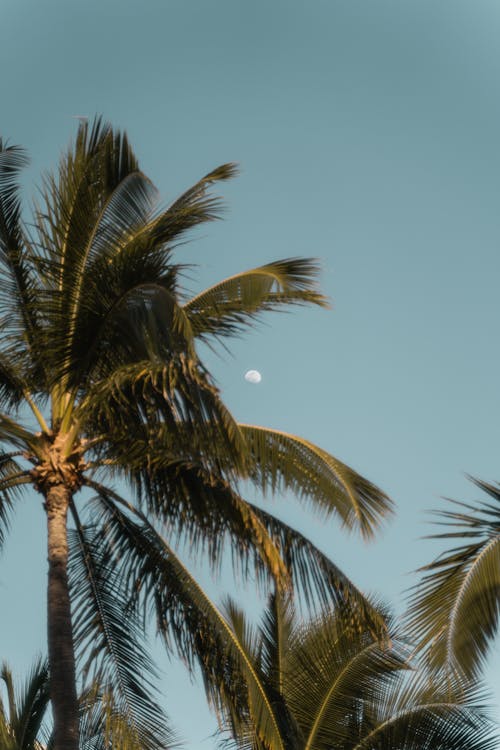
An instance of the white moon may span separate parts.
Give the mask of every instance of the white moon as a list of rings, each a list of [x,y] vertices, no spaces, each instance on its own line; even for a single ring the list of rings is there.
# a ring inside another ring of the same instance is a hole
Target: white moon
[[[253,384],[257,384],[261,382],[262,378],[261,374],[259,371],[255,370],[250,370],[245,373],[244,377],[246,381]]]

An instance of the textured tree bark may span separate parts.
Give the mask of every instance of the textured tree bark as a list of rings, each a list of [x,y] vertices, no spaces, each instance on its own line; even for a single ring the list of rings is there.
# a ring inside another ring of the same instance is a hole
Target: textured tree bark
[[[67,526],[67,514],[71,491],[63,484],[54,484],[48,488],[45,494],[48,530],[48,647],[50,678],[50,692],[54,723],[54,750],[78,750],[79,742],[79,713],[76,689],[76,673],[67,569],[68,557]]]

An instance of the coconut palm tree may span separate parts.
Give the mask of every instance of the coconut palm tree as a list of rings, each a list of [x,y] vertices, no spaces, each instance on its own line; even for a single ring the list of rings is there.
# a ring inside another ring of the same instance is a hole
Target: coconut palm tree
[[[47,662],[39,659],[33,666],[30,673],[21,689],[17,692],[12,673],[7,664],[3,664],[0,673],[0,678],[6,693],[6,707],[0,699],[0,750],[41,750],[46,744],[50,733],[44,723],[49,705],[49,691],[48,668]]]
[[[409,649],[390,627],[391,641],[381,642],[365,629],[354,626],[342,610],[327,613],[308,623],[298,623],[291,601],[273,595],[259,628],[249,624],[244,614],[230,601],[226,608],[226,619],[238,646],[218,668],[228,692],[218,690],[214,695],[222,730],[234,739],[227,744],[246,750],[432,750],[486,749],[496,746],[492,723],[478,703],[480,689],[465,686],[457,680],[440,680],[424,672],[410,668],[408,661]]]
[[[252,325],[260,313],[290,305],[327,305],[316,285],[317,263],[306,259],[287,259],[244,272],[191,297],[182,287],[183,269],[172,253],[190,229],[218,217],[220,204],[208,191],[213,183],[233,177],[235,166],[227,164],[211,172],[167,207],[162,207],[153,183],[141,172],[126,136],[98,120],[80,125],[75,143],[62,157],[56,174],[46,176],[30,225],[21,220],[18,174],[27,161],[21,148],[0,143],[0,383],[0,542],[19,494],[30,487],[39,491],[47,517],[48,571],[48,647],[55,750],[76,750],[78,743],[78,709],[75,660],[75,640],[86,676],[113,687],[114,702],[136,728],[138,744],[151,750],[166,743],[156,731],[159,707],[151,697],[147,657],[141,639],[143,628],[137,603],[157,605],[159,621],[167,617],[179,640],[194,643],[200,636],[162,606],[171,594],[141,581],[138,553],[147,572],[157,566],[156,535],[162,533],[170,543],[187,538],[192,549],[204,551],[215,568],[220,562],[225,541],[231,541],[233,558],[246,570],[251,563],[259,576],[272,575],[282,589],[294,578],[310,595],[332,593],[336,598],[358,603],[360,613],[371,608],[347,578],[299,534],[241,497],[236,480],[247,479],[263,491],[293,490],[312,507],[369,537],[392,508],[389,499],[377,487],[312,443],[278,431],[237,423],[224,405],[196,350],[197,341],[219,341]],[[122,558],[112,567],[110,546],[110,537],[121,539]],[[68,577],[68,516],[74,573]],[[161,552],[174,561],[174,550]]]
[[[439,539],[459,540],[459,544],[421,569],[424,575],[414,591],[409,610],[408,624],[432,666],[461,674],[468,678],[477,678],[484,666],[490,645],[497,632],[500,607],[500,486],[477,480],[472,481],[489,496],[490,501],[472,505],[452,500],[453,509],[435,513],[449,530],[432,536]]]

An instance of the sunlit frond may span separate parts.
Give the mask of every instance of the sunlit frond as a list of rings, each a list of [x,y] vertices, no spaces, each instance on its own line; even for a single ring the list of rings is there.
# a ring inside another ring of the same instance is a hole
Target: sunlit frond
[[[304,258],[291,258],[275,262],[237,274],[218,283],[187,301],[184,306],[196,336],[205,339],[213,335],[218,336],[234,335],[252,326],[262,312],[285,309],[287,305],[310,304],[328,307],[327,298],[318,291],[316,281],[319,269],[316,260]]]
[[[500,487],[476,480],[475,484],[491,496],[495,504],[481,503],[476,507],[455,502],[455,510],[443,511],[437,514],[450,531],[434,535],[441,539],[462,539],[468,542],[452,549],[421,569],[424,574],[420,583],[415,589],[409,608],[408,624],[421,648],[425,648],[433,665],[460,672],[470,677],[476,677],[484,665],[490,643],[497,631],[500,611]]]
[[[384,492],[333,456],[308,441],[288,433],[252,425],[240,424],[240,428],[254,460],[252,475],[253,481],[263,492],[291,490],[303,501],[308,501],[311,507],[325,516],[337,516],[345,528],[358,531],[366,538],[371,538],[382,521],[393,512],[393,504]]]
[[[228,616],[235,636],[246,648],[263,690],[279,715],[280,734],[285,747],[300,750],[323,750],[328,747],[346,750],[436,750],[490,749],[496,746],[494,727],[482,705],[484,697],[480,688],[463,683],[458,678],[413,670],[408,663],[409,648],[401,640],[390,621],[391,645],[383,645],[367,631],[354,631],[342,610],[323,614],[320,618],[304,623],[298,622],[286,601],[280,609],[272,598],[260,631],[251,630],[243,614],[233,607]],[[270,747],[254,722],[254,701],[251,690],[240,686],[238,694],[241,705],[236,715],[229,701],[222,705],[223,729],[233,737],[236,746],[245,750]],[[245,686],[245,671],[239,674]]]

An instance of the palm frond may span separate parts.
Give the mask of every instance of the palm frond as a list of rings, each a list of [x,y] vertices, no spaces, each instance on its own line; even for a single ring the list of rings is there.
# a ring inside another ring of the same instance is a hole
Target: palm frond
[[[76,530],[70,534],[70,583],[73,596],[75,619],[75,641],[83,662],[83,675],[97,680],[109,696],[112,723],[119,718],[120,726],[127,726],[128,742],[135,738],[134,744],[127,746],[138,750],[159,750],[168,746],[169,736],[162,731],[166,725],[160,706],[151,698],[155,669],[143,645],[143,630],[133,611],[129,611],[127,593],[123,588],[121,579],[111,561],[111,554],[106,542],[106,537],[94,529],[82,526],[75,511]]]
[[[489,646],[498,628],[500,608],[500,487],[477,481],[477,485],[485,491],[496,501],[497,505],[481,504],[476,507],[455,503],[456,511],[443,511],[438,514],[451,531],[434,535],[440,538],[468,538],[469,543],[452,549],[421,569],[424,575],[421,581],[415,588],[409,608],[408,624],[421,648],[425,648],[432,665],[464,673],[467,677],[477,677],[485,662]]]
[[[111,747],[117,750],[142,750],[144,746],[137,734],[137,728],[131,720],[128,712],[123,710],[123,705],[116,701],[113,691],[102,687],[98,682],[94,682],[83,694],[80,699],[81,712],[80,729],[80,750],[107,750]],[[162,739],[161,750],[170,750],[181,745],[175,732],[168,725],[162,725],[163,715],[158,715],[156,732]]]
[[[341,609],[350,617],[354,630],[367,630],[382,643],[388,639],[387,625],[384,618],[368,597],[362,593],[342,570],[304,535],[269,513],[252,505],[253,510],[260,518],[278,545],[287,568],[291,572],[293,586],[297,593],[296,601],[305,603],[305,610],[312,613],[324,610]]]
[[[256,694],[262,693],[257,722],[264,737],[268,738],[273,750],[284,750],[271,706],[263,692],[253,665],[227,622],[168,544],[140,512],[126,503],[128,514],[118,508],[116,493],[111,497],[102,492],[98,497],[102,523],[107,525],[109,543],[115,554],[115,565],[121,560],[130,582],[129,589],[155,603],[158,629],[169,649],[174,646],[187,665],[193,668],[196,662],[200,667],[210,704],[220,707],[229,703],[221,698],[221,694],[231,693],[230,704],[238,705],[238,673],[243,669]],[[223,676],[230,673],[233,677],[226,681]]]
[[[194,462],[178,460],[165,467],[146,474],[140,486],[142,505],[169,529],[169,537],[172,541],[188,543],[191,556],[206,554],[214,571],[219,570],[229,540],[234,569],[248,576],[250,563],[250,573],[254,573],[258,583],[268,583],[271,576],[280,588],[287,589],[290,584],[290,578],[274,534],[270,532],[259,511],[248,503],[219,475]],[[99,492],[104,489],[91,479],[85,484]]]
[[[239,424],[254,461],[252,479],[263,492],[291,490],[303,501],[308,501],[313,509],[328,517],[332,515],[338,517],[343,527],[349,530],[357,530],[366,538],[371,538],[382,521],[393,512],[393,503],[384,492],[339,460],[308,441],[288,433],[251,425]]]
[[[6,687],[9,706],[9,714],[8,718],[4,715],[0,724],[5,723],[3,729],[8,738],[5,747],[14,750],[38,750],[40,743],[47,733],[44,723],[47,717],[49,702],[49,686],[48,665],[46,660],[40,659],[34,663],[20,691],[16,691],[11,671],[6,663],[3,664],[0,676]],[[2,730],[0,726],[0,741],[2,738]]]
[[[495,726],[483,704],[484,697],[482,688],[476,684],[467,686],[459,679],[447,675],[438,677],[419,672],[408,675],[407,684],[394,683],[380,696],[376,706],[372,706],[369,717],[357,742],[352,744],[352,750],[384,750],[388,747],[396,747],[402,750],[462,750],[466,748],[473,750],[492,750],[498,746],[498,737]]]
[[[4,356],[7,348],[10,352],[10,360],[16,362],[18,369],[26,373],[29,363],[26,356],[27,350],[36,346],[38,328],[36,306],[36,287],[33,263],[26,248],[26,240],[21,221],[21,203],[18,179],[20,171],[28,164],[28,159],[23,149],[17,146],[9,146],[0,139],[0,269],[2,280],[0,287],[0,316]],[[18,387],[10,388],[10,397],[15,404],[19,399]],[[15,382],[10,385],[18,386],[19,372],[17,372]],[[12,380],[12,369],[8,380]]]
[[[241,464],[245,455],[244,442],[234,419],[221,400],[218,392],[201,366],[187,355],[180,354],[165,361],[147,359],[118,368],[108,377],[96,383],[82,402],[77,414],[84,427],[96,435],[102,435],[108,457],[132,471],[154,467],[155,463],[161,463],[166,446],[159,438],[167,433],[179,452],[189,456],[191,451],[189,435],[205,428],[216,436],[237,466]]]
[[[288,258],[240,273],[224,280],[205,290],[186,302],[184,308],[190,320],[195,335],[206,340],[210,335],[225,336],[237,334],[251,326],[262,312],[282,309],[289,305],[306,304],[313,304],[323,307],[328,307],[327,299],[317,290],[316,279],[319,271],[317,262],[307,258]]]
[[[407,669],[408,651],[394,633],[394,626],[389,623],[388,629],[391,635],[391,646],[384,645],[367,630],[352,629],[349,614],[340,610],[326,614],[302,626],[298,625],[290,634],[283,678],[283,689],[289,707],[300,727],[304,738],[304,750],[322,747],[349,747],[360,728],[367,706],[377,702],[388,683],[394,680],[394,673]],[[379,609],[380,620],[387,616]]]

